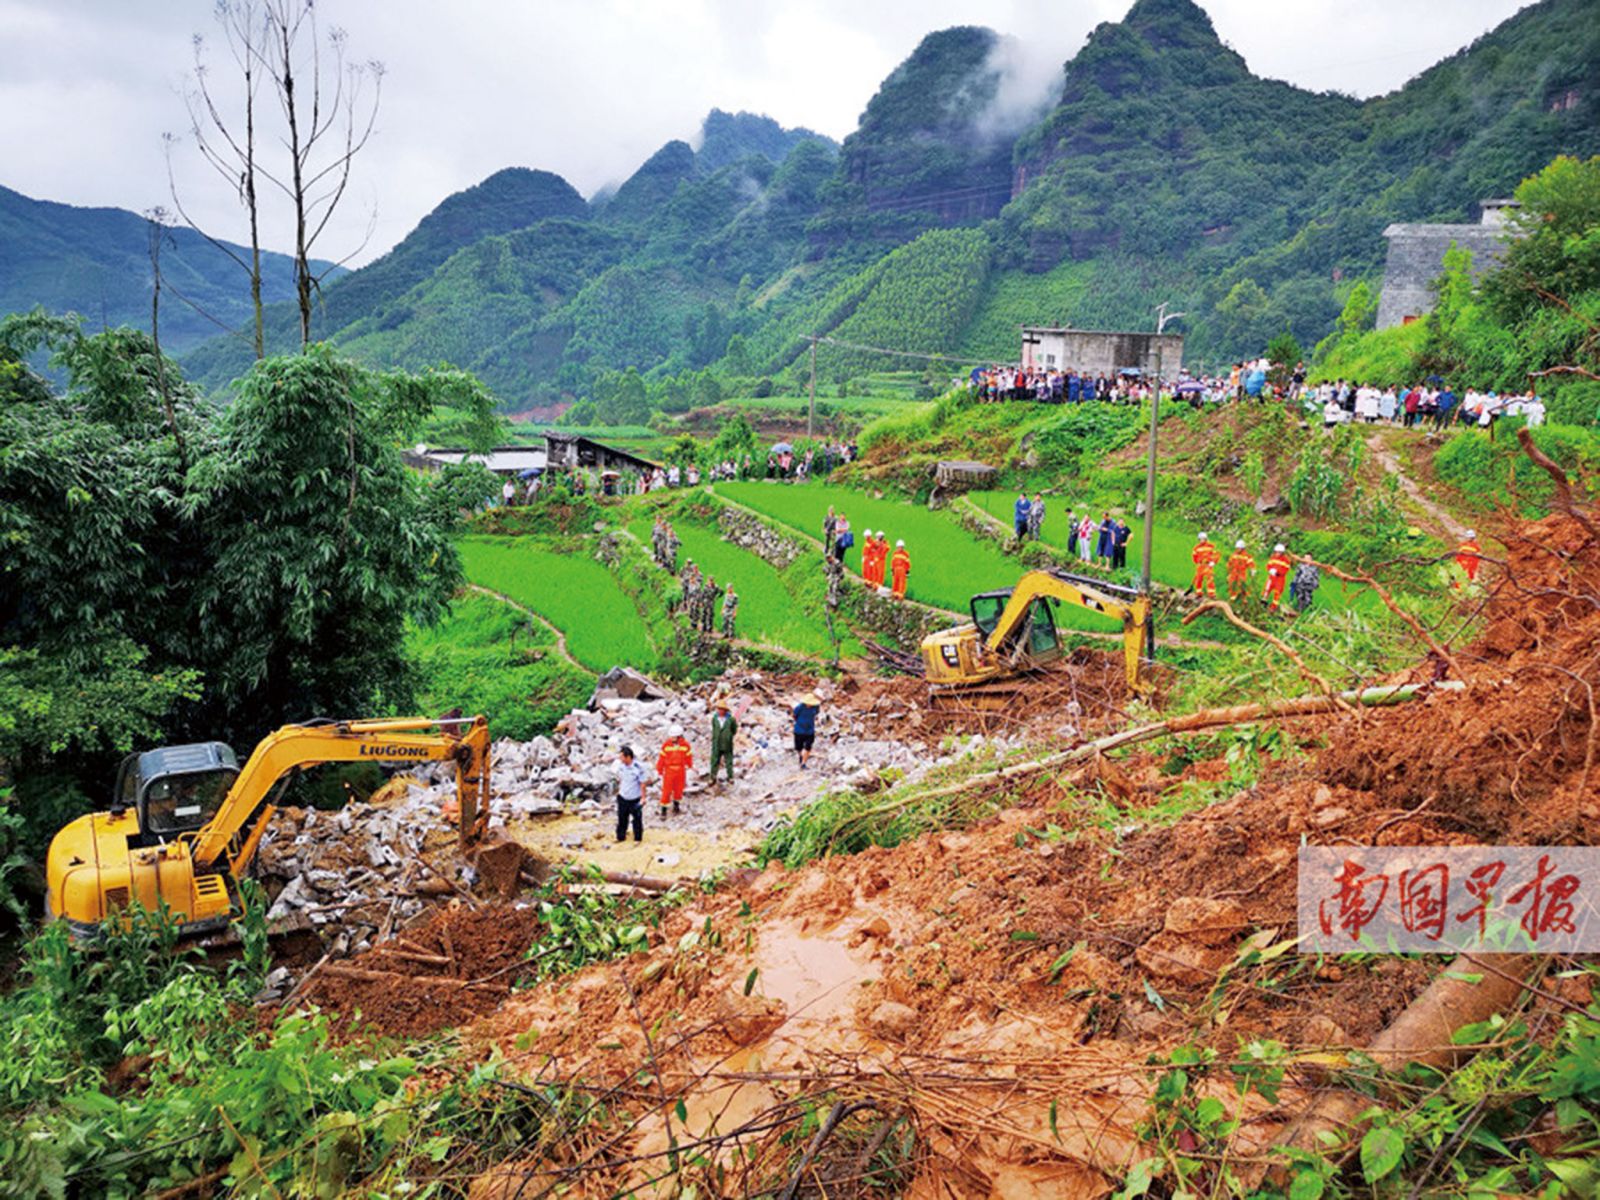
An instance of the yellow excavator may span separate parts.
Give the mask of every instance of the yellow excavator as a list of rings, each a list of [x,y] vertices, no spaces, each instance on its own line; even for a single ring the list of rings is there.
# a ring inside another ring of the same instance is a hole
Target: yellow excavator
[[[981,593],[970,598],[971,622],[928,635],[920,644],[924,673],[936,699],[942,695],[960,696],[982,705],[986,701],[1002,703],[1014,690],[1015,677],[1060,658],[1062,650],[1052,605],[1065,603],[1107,615],[1122,622],[1125,668],[1130,692],[1142,692],[1141,659],[1153,656],[1154,634],[1149,598],[1136,590],[1054,570],[1034,570],[1023,576],[1014,588]]]
[[[254,857],[278,800],[298,768],[333,762],[362,761],[412,763],[450,760],[456,763],[461,845],[465,848],[480,839],[487,824],[490,776],[489,731],[485,717],[438,720],[418,718],[315,722],[284,726],[262,739],[241,769],[234,751],[221,741],[164,747],[129,755],[120,765],[111,810],[79,817],[56,833],[47,855],[48,917],[67,921],[76,939],[94,941],[102,924],[135,904],[153,912],[164,907],[185,936],[222,929],[238,911],[238,883]]]

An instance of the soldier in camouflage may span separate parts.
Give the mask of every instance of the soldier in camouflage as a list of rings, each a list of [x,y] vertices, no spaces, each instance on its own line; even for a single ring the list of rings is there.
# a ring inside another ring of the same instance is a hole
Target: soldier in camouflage
[[[725,591],[721,607],[722,629],[723,638],[732,640],[735,636],[735,627],[738,604],[738,598],[731,582]]]

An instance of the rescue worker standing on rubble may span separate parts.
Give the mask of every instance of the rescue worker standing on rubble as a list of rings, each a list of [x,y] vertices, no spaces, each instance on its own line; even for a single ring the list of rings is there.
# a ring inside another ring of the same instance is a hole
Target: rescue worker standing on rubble
[[[1464,573],[1468,584],[1475,582],[1481,560],[1481,547],[1477,540],[1475,530],[1468,530],[1459,546],[1454,560]],[[1459,589],[1462,585],[1460,580],[1456,580],[1453,586]]]
[[[1245,548],[1246,544],[1243,539],[1237,539],[1234,551],[1227,561],[1227,593],[1230,604],[1246,599],[1250,589],[1250,576],[1256,564],[1254,559]]]
[[[723,638],[731,640],[735,638],[735,628],[738,605],[738,598],[731,581],[725,591],[721,607],[721,630]]]
[[[731,715],[726,697],[719,697],[715,704],[715,712],[711,724],[711,752],[709,775],[714,785],[719,765],[726,764],[726,778],[729,783],[733,783],[733,759],[734,741],[738,726],[737,720]]]
[[[813,692],[808,692],[799,699],[792,710],[794,747],[798,757],[800,769],[804,770],[813,751],[815,736],[815,722],[821,703],[819,697]]]
[[[907,580],[911,567],[911,560],[903,540],[897,540],[895,550],[891,560],[892,586],[893,594],[900,599],[905,597]]]
[[[628,827],[631,822],[635,842],[642,841],[642,791],[645,778],[643,768],[636,763],[631,747],[624,745],[620,749],[616,774],[618,782],[616,841],[625,842]]]
[[[693,763],[692,749],[680,725],[672,725],[668,731],[669,735],[661,750],[655,769],[663,782],[659,801],[663,818],[670,811],[675,815],[681,812],[680,806],[684,796],[687,774]]]
[[[1211,598],[1217,598],[1214,578],[1215,568],[1220,558],[1220,554],[1205,532],[1201,532],[1192,553],[1192,560],[1195,566],[1195,574],[1191,590],[1197,595],[1207,595]]]
[[[1279,609],[1283,591],[1293,565],[1282,542],[1274,545],[1274,552],[1266,562],[1266,584],[1261,598],[1264,603],[1270,598],[1270,610],[1275,612]]]

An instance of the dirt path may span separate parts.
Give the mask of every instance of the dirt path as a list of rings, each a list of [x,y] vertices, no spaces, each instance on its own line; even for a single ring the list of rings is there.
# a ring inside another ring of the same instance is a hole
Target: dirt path
[[[569,653],[564,632],[540,614],[504,594],[479,585],[469,583],[464,585],[466,589],[498,600],[533,619],[553,634],[557,653],[570,664],[587,674],[594,675],[594,671],[579,662]]]
[[[1374,432],[1368,439],[1366,444],[1379,464],[1398,479],[1400,488],[1412,504],[1423,511],[1445,534],[1447,540],[1463,540],[1468,527],[1444,508],[1428,497],[1421,486],[1407,474],[1403,463],[1380,432]]]

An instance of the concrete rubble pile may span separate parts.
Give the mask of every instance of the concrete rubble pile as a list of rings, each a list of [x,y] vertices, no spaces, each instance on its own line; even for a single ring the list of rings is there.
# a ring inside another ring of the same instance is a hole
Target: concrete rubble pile
[[[952,760],[953,754],[934,756],[893,738],[895,724],[914,713],[867,719],[830,695],[826,682],[816,686],[824,701],[813,769],[799,772],[790,739],[792,701],[757,675],[732,678],[677,694],[632,671],[620,670],[603,676],[588,709],[575,709],[560,721],[553,735],[519,742],[502,739],[493,745],[490,829],[570,813],[592,821],[592,837],[610,825],[617,751],[628,744],[649,772],[668,728],[682,726],[696,756],[684,829],[742,828],[757,834],[771,827],[782,812],[830,790],[875,788],[887,768],[908,779]],[[261,848],[261,873],[287,880],[269,915],[274,921],[299,915],[318,925],[335,924],[351,951],[359,950],[376,934],[420,912],[427,898],[470,888],[476,880],[471,866],[441,854],[438,873],[422,860],[423,846],[443,847],[455,834],[446,806],[455,799],[455,765],[445,762],[417,765],[406,777],[411,787],[388,786],[376,803],[352,803],[334,813],[284,808],[275,814]],[[709,730],[716,699],[725,689],[740,724],[734,785],[713,805],[696,802],[708,796]],[[574,849],[587,838],[571,838]]]

